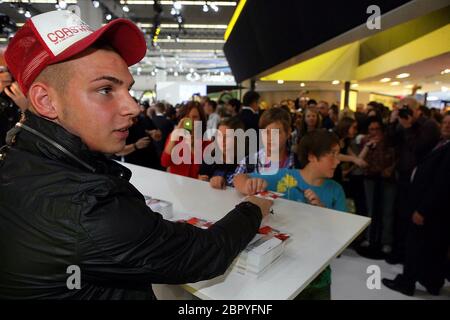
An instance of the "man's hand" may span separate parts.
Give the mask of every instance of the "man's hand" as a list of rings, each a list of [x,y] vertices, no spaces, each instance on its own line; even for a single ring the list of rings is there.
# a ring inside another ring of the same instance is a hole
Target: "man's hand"
[[[206,181],[206,183],[209,179],[210,178],[206,175],[200,175],[199,174],[198,179],[202,181]]]
[[[322,207],[325,207],[325,205],[323,205],[320,199],[316,194],[315,192],[310,189],[306,189],[308,190],[305,190],[304,195],[309,204]]]
[[[211,178],[209,182],[210,182],[210,186],[215,189],[224,189],[226,186],[226,182],[224,177],[220,176],[215,176]]]
[[[422,215],[418,212],[416,210],[412,216],[412,222],[417,225],[420,226],[422,226],[424,223],[424,219],[423,215]]]
[[[141,150],[139,149],[143,149],[147,147],[148,147],[151,141],[149,137],[144,137],[140,139],[135,143],[135,145],[136,149]]]
[[[156,130],[146,130],[146,133],[155,141],[160,141],[162,137],[162,134],[160,130],[158,129],[154,129]]]
[[[270,210],[273,204],[273,201],[271,200],[266,199],[257,197],[255,196],[249,196],[244,200],[250,202],[258,206],[261,210],[261,211],[263,218],[267,216],[270,212]]]
[[[264,179],[258,178],[250,178],[246,181],[245,188],[245,194],[249,195],[253,195],[260,192],[265,191],[267,187],[267,183]]]
[[[5,87],[4,90],[7,96],[11,98],[14,102],[21,110],[23,112],[28,108],[29,102],[25,95],[22,92],[17,82],[13,82],[9,87]]]
[[[12,81],[12,79],[11,75],[7,70],[5,67],[0,66],[0,93],[7,87],[11,85]]]

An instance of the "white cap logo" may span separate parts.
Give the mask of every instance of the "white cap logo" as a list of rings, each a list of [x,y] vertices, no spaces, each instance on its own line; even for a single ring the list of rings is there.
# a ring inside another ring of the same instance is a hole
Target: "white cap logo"
[[[56,56],[75,43],[95,32],[91,28],[76,15],[69,11],[63,10],[65,11],[55,11],[35,16],[31,19],[36,29],[45,43],[55,57]]]

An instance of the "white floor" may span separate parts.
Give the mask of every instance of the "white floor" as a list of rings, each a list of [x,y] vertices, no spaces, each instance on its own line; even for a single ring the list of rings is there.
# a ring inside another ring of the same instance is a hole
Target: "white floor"
[[[383,260],[372,260],[361,257],[351,249],[346,249],[340,257],[334,260],[331,265],[332,271],[332,300],[419,300],[421,299],[450,300],[450,282],[447,281],[445,286],[441,292],[440,296],[432,296],[421,286],[417,283],[415,296],[411,297],[402,294],[391,290],[381,285],[381,289],[368,289],[366,284],[368,278],[371,274],[366,273],[368,265],[376,265],[380,267],[381,273],[381,278],[387,278],[392,279],[398,274],[402,272],[402,265],[389,265]]]
[[[371,275],[367,273],[367,267],[371,265],[378,265],[381,271],[381,278],[387,278],[392,279],[398,274],[402,272],[402,265],[389,265],[383,260],[372,260],[361,257],[355,253],[352,249],[346,249],[339,258],[334,259],[331,265],[332,271],[332,300],[420,300],[424,299],[431,300],[450,300],[450,283],[448,281],[438,297],[428,294],[424,288],[417,284],[415,296],[411,297],[402,294],[391,290],[385,287],[381,283],[381,289],[367,289],[367,279]],[[153,285],[154,291],[159,300],[186,300],[197,299],[179,286]]]

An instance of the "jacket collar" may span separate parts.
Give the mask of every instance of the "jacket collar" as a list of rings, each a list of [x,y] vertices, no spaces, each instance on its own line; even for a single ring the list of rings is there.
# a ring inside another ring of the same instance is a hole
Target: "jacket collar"
[[[26,150],[35,154],[39,154],[51,159],[63,162],[94,173],[105,174],[111,174],[129,180],[131,176],[131,171],[117,163],[109,159],[102,153],[91,151],[82,141],[79,137],[72,134],[58,124],[36,115],[27,110],[25,113],[25,120],[18,124],[13,130],[17,130],[14,146]]]

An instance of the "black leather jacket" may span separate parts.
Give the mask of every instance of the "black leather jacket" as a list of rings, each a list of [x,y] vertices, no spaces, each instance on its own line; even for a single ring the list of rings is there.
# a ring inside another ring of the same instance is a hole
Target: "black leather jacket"
[[[0,151],[0,299],[10,298],[15,299],[154,299],[151,283],[183,284],[211,278],[223,274],[233,260],[255,235],[261,222],[261,213],[259,207],[247,202],[241,204],[206,231],[187,224],[168,222],[147,207],[141,194],[128,181],[132,173],[126,168],[100,154],[90,152],[80,139],[56,124],[27,112],[23,128],[18,131],[12,145]],[[69,290],[66,283],[72,273],[67,273],[67,267],[77,265],[81,271],[81,289]]]

